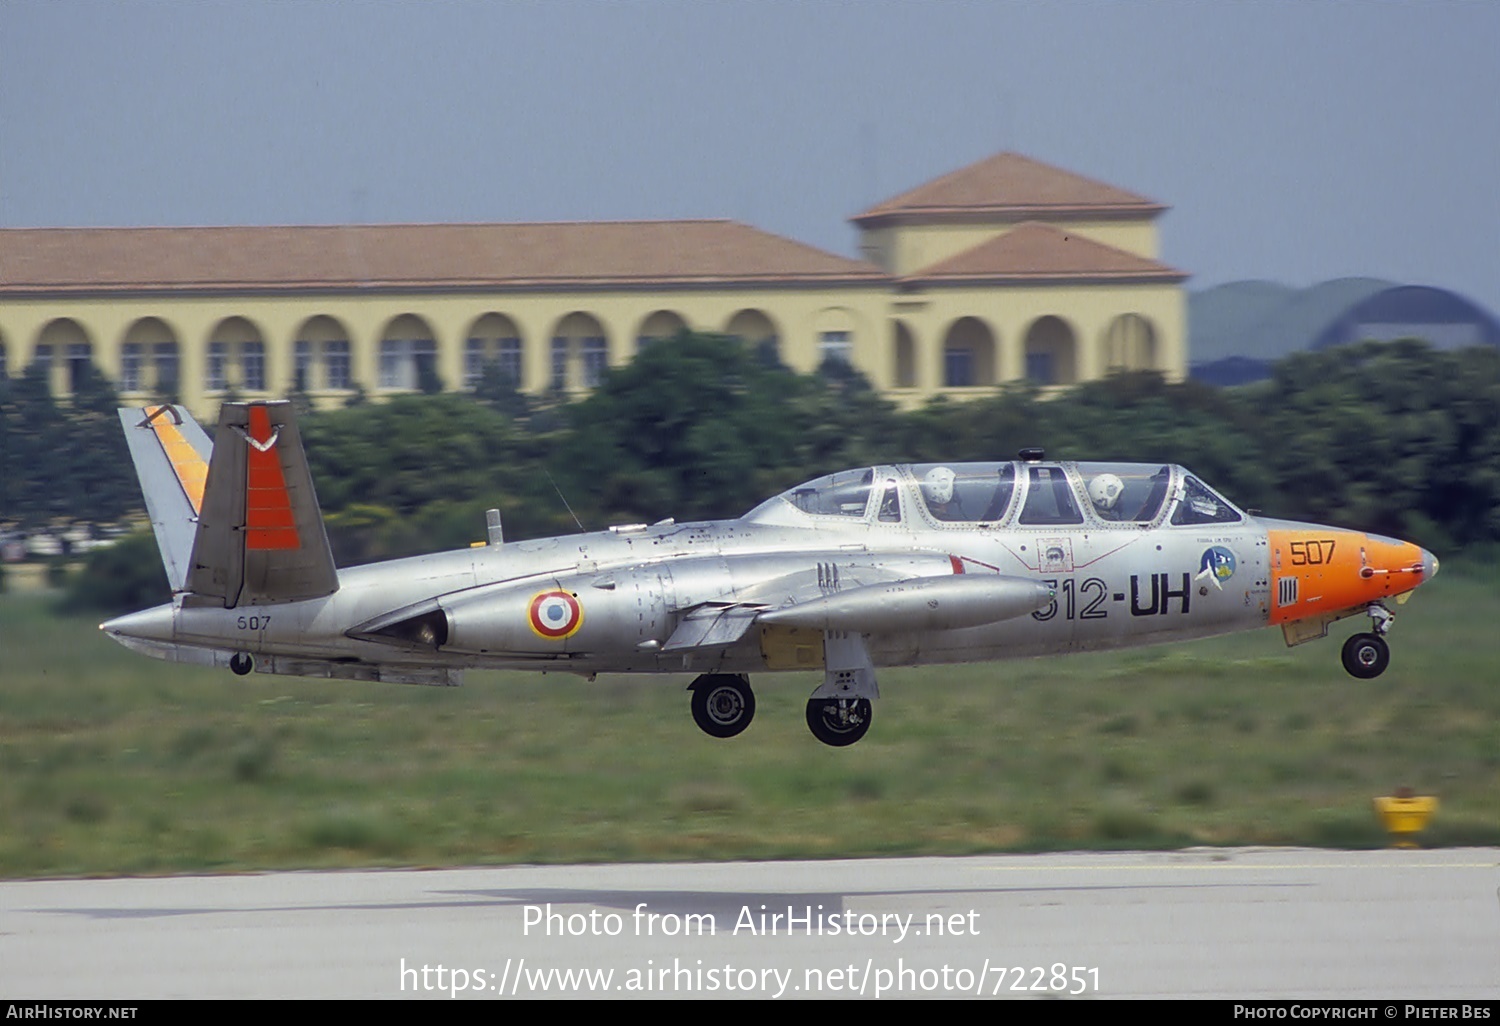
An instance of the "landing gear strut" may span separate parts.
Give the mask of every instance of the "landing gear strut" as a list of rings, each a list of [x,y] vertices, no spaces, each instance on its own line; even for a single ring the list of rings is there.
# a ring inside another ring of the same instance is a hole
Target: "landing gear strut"
[[[689,687],[692,693],[691,708],[695,722],[705,733],[718,738],[728,738],[738,735],[749,726],[755,711],[755,699],[747,678],[742,675],[726,674],[702,674]]]
[[[1389,664],[1390,656],[1389,647],[1384,637],[1394,620],[1394,616],[1381,604],[1375,603],[1368,606],[1367,613],[1372,619],[1372,632],[1353,635],[1344,644],[1341,655],[1344,667],[1352,676],[1362,679],[1372,679],[1383,673]]]
[[[827,745],[838,747],[851,745],[860,740],[868,730],[872,719],[872,707],[870,701],[864,698],[828,698],[812,698],[807,704],[806,715],[808,726],[817,739]]]

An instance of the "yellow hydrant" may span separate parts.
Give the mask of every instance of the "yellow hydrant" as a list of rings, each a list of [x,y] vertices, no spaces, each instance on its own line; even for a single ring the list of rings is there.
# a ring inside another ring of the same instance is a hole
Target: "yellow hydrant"
[[[1397,788],[1395,795],[1376,797],[1374,803],[1376,811],[1388,832],[1392,835],[1394,848],[1418,848],[1413,836],[1424,828],[1429,818],[1438,808],[1437,797],[1415,795],[1410,787]]]

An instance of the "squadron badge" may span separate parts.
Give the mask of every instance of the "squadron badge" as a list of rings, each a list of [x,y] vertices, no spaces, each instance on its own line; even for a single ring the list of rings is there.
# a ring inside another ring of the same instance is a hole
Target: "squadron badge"
[[[1206,579],[1212,582],[1216,588],[1222,590],[1222,584],[1233,576],[1237,563],[1236,558],[1232,551],[1223,546],[1216,545],[1206,549],[1201,558],[1199,572],[1194,579],[1201,581]]]

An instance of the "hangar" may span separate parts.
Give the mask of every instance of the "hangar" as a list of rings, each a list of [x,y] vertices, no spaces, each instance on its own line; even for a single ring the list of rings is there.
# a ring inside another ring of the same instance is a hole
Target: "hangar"
[[[1363,341],[1390,341],[1415,337],[1443,350],[1484,344],[1500,346],[1500,319],[1465,297],[1445,289],[1365,278],[1332,279],[1303,290],[1261,281],[1229,283],[1191,296],[1188,303],[1193,377],[1211,384],[1235,385],[1265,378],[1276,361],[1292,353]]]

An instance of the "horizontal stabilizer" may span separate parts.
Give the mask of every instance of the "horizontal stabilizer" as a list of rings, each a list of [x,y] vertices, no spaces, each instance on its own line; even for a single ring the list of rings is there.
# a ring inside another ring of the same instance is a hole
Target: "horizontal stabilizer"
[[[222,404],[217,439],[208,469],[198,527],[186,584],[189,592],[225,607],[313,599],[331,594],[338,589],[338,578],[291,403],[283,401]]]

